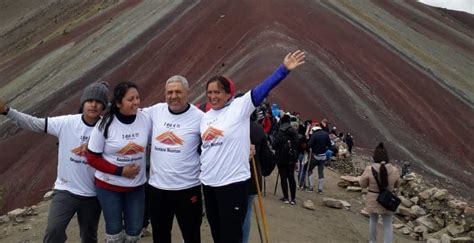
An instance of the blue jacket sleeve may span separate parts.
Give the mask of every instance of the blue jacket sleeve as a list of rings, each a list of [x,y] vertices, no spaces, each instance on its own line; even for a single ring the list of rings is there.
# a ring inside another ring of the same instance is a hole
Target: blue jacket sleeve
[[[276,71],[271,74],[268,78],[263,81],[254,88],[252,89],[251,94],[252,102],[255,107],[259,106],[268,95],[270,91],[274,88],[288,75],[290,71],[286,69],[286,67],[282,64],[281,64]]]

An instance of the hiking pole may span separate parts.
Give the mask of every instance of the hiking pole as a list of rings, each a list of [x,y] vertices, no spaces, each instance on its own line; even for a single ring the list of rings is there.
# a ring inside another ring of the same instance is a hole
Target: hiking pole
[[[253,173],[254,171],[256,186],[258,199],[263,225],[265,237],[265,242],[267,243],[269,242],[268,235],[268,229],[266,220],[265,213],[263,205],[262,195],[260,189],[260,188],[257,171],[255,159],[256,158],[252,157]]]
[[[263,238],[260,225],[258,217],[258,214],[256,206],[255,201],[253,201],[253,207],[256,221],[258,228],[259,235],[260,239],[260,242],[263,243]]]
[[[274,195],[276,195],[277,188],[278,184],[279,176],[279,172],[278,170],[277,177],[275,184],[274,191]]]
[[[264,176],[263,179],[263,196],[266,197],[266,181]]]

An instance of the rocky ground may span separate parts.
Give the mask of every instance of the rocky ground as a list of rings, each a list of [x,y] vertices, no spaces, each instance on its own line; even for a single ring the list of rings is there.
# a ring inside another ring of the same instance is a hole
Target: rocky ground
[[[368,219],[363,212],[363,193],[355,186],[347,188],[350,176],[342,177],[348,180],[341,180],[341,175],[354,174],[354,166],[359,167],[370,163],[368,155],[362,150],[356,149],[354,158],[348,159],[339,159],[331,162],[330,166],[325,171],[326,180],[324,194],[311,193],[301,190],[297,190],[297,202],[295,206],[284,204],[278,200],[282,194],[279,186],[276,195],[273,194],[277,172],[266,178],[266,194],[263,198],[269,229],[270,242],[366,242],[368,231]],[[419,188],[427,188],[421,177],[410,173],[400,193],[410,200],[403,199],[403,205],[394,222],[394,242],[413,242],[424,239],[433,238],[430,242],[437,242],[434,238],[445,239],[441,242],[472,242],[472,238],[468,241],[445,241],[456,237],[461,240],[460,235],[465,236],[473,233],[472,224],[468,223],[468,218],[472,216],[472,207],[470,216],[457,208],[458,214],[456,219],[446,217],[446,227],[433,223],[429,215],[435,215],[434,211],[426,206],[429,201],[441,201],[444,206],[440,209],[449,209],[448,202],[452,204],[453,198],[444,190],[429,188],[427,192]],[[7,215],[0,217],[0,242],[41,242],[47,218],[50,201],[46,200],[23,212],[15,212],[20,216],[14,216],[14,212],[10,212],[10,219]],[[77,223],[74,217],[68,228],[69,241],[76,242],[79,238]],[[202,226],[202,236],[203,242],[212,242],[209,227],[205,219]],[[258,228],[255,221],[252,222],[251,242],[259,242]],[[179,229],[175,221],[173,233],[173,242],[180,242],[181,238]],[[99,238],[104,239],[104,222],[101,218],[99,230]],[[314,210],[307,209],[302,205],[310,199],[314,205]],[[151,237],[144,237],[142,242],[152,242]],[[379,224],[379,238],[383,238],[381,224]],[[325,203],[330,198],[336,199],[336,201]],[[454,207],[460,207],[461,203],[457,203]],[[344,203],[338,201],[343,199]],[[335,208],[326,206],[330,205]],[[351,205],[347,207],[347,203]]]
[[[266,178],[266,194],[264,201],[269,229],[270,242],[296,242],[300,243],[311,242],[365,242],[368,234],[368,219],[359,213],[363,206],[360,192],[350,192],[336,185],[341,175],[332,169],[326,169],[326,186],[324,195],[297,190],[297,202],[295,206],[284,204],[278,200],[282,196],[280,187],[278,187],[277,194],[273,194],[276,176],[276,171],[270,176]],[[13,219],[9,222],[0,225],[0,242],[41,242],[47,218],[50,200],[37,205],[35,211],[37,215],[23,217],[17,222]],[[322,199],[326,197],[344,200],[352,205],[347,209],[335,209],[324,206]],[[68,237],[71,242],[77,242],[79,238],[76,220],[74,218],[68,228]],[[202,226],[202,236],[203,242],[212,242],[209,227],[205,219]],[[259,242],[259,236],[255,221],[252,221],[251,242]],[[408,237],[396,232],[394,242],[414,242]],[[181,238],[179,228],[175,222],[173,233],[173,242],[180,242]],[[315,210],[309,210],[303,207],[303,202],[308,200],[314,201]],[[99,234],[101,240],[104,236],[104,222],[101,218]],[[142,242],[152,242],[151,237],[145,237]],[[382,229],[380,224],[379,238],[381,238]]]

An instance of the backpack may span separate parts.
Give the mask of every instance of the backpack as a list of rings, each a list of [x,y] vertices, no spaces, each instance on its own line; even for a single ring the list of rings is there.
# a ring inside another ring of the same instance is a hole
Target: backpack
[[[291,139],[292,141],[291,134],[288,130],[284,130],[286,131],[279,131],[277,134],[276,138],[276,142],[280,144],[276,148],[278,156],[278,163],[282,165],[285,165],[290,164],[294,162],[296,158],[296,152],[295,148],[292,144]]]
[[[260,151],[260,155],[259,159],[260,159],[261,172],[262,176],[266,177],[270,175],[273,171],[276,165],[276,157],[274,153],[269,147],[266,140],[265,141],[261,146]]]

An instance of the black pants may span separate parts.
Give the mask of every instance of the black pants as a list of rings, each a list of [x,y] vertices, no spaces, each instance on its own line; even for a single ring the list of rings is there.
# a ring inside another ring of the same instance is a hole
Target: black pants
[[[293,164],[283,165],[278,165],[279,175],[280,173],[281,185],[282,191],[285,199],[288,199],[288,182],[289,184],[291,196],[291,200],[295,200],[296,188],[296,184],[294,174],[295,166],[294,162]]]
[[[247,210],[248,192],[248,181],[242,181],[219,187],[203,186],[204,197],[206,212],[211,231],[212,236],[215,243],[242,243],[242,230],[243,224]]]
[[[201,186],[197,186],[187,189],[176,191],[163,190],[150,186],[149,189],[150,216],[153,235],[153,241],[163,243],[171,242],[171,232],[175,214],[185,243],[200,243],[200,228],[202,221],[202,201]]]

